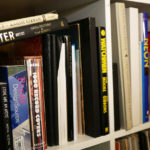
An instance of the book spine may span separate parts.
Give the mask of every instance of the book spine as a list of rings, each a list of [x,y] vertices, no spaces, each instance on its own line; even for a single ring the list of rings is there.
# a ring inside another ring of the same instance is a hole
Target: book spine
[[[45,119],[44,104],[43,85],[42,66],[42,60],[41,58],[31,57],[25,57],[25,60],[27,69],[28,83],[29,99],[30,111],[30,115],[32,139],[32,149],[36,150],[40,149],[45,150],[47,146],[46,137],[45,130],[46,132],[45,125]]]
[[[104,135],[109,133],[109,127],[108,110],[108,90],[107,86],[108,88],[107,81],[107,58],[106,41],[106,34],[105,27],[98,27],[98,42],[99,46],[98,53],[99,72],[100,90],[99,88],[100,92],[100,115],[101,133],[102,134]]]
[[[66,55],[66,76],[67,90],[66,88],[67,92],[67,118],[68,134],[68,141],[70,141],[74,140],[74,125],[75,127],[74,121],[73,114],[74,116],[73,108],[74,110],[73,101],[73,90],[72,75],[73,71],[72,73],[72,56],[71,41],[71,37],[69,36],[64,36],[64,38],[66,45],[66,51],[65,49]]]
[[[149,121],[150,119],[150,32],[148,32],[148,58],[149,68],[149,72],[148,76],[149,80],[148,89],[148,95],[149,109]]]
[[[5,146],[3,148],[8,150],[12,150],[13,149],[12,130],[11,125],[10,108],[10,104],[8,98],[8,92],[7,83],[1,83],[0,86],[0,108],[1,112],[0,110],[1,118],[0,116],[1,123],[1,127],[2,137],[0,138],[4,138],[3,141],[3,143],[0,143]]]
[[[4,45],[3,44],[12,42],[25,39],[33,37],[44,34],[45,33],[51,32],[65,28],[68,26],[67,21],[66,19],[57,19],[55,20],[42,23],[40,23],[32,25],[20,27],[12,29],[4,30],[0,32],[0,45]]]
[[[18,66],[4,66],[0,68],[1,74],[0,72],[1,76],[0,79],[2,80],[0,81],[7,82],[8,86],[8,91],[10,106],[11,125],[12,129],[13,143],[14,149],[31,149],[31,141],[29,119],[29,115],[28,98],[26,82],[26,72],[25,67],[24,65],[20,65]]]
[[[143,25],[144,23],[143,30],[143,40],[141,44],[142,56],[142,102],[143,108],[142,106],[143,110],[143,123],[148,121],[149,119],[149,111],[148,96],[148,71],[149,67],[148,60],[148,15],[147,13],[143,13]]]
[[[45,14],[40,15],[29,17],[23,18],[9,21],[1,22],[0,25],[0,31],[3,30],[15,28],[23,26],[25,26],[38,23],[43,22],[49,21],[51,20],[58,19],[58,14],[54,13],[47,13]]]

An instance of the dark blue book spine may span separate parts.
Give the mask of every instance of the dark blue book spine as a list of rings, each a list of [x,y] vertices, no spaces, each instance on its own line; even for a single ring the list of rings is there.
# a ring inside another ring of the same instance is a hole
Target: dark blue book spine
[[[148,68],[149,68],[148,61],[148,15],[147,13],[143,13],[143,40],[141,44],[141,48],[142,52],[141,51],[142,57],[142,105],[143,113],[142,111],[143,115],[143,123],[148,121],[149,119],[149,110],[148,95]]]

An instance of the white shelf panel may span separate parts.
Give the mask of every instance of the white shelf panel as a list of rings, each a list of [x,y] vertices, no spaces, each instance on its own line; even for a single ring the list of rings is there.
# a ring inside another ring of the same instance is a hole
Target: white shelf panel
[[[137,126],[132,128],[133,129],[129,130],[128,131],[123,129],[114,133],[114,135],[115,139],[130,135],[131,134],[141,131],[145,130],[150,128],[150,122],[142,124],[141,124]]]
[[[150,4],[150,0],[122,0],[128,2],[141,3],[146,4]]]
[[[111,137],[112,138],[110,134],[107,135],[98,137],[99,138],[94,138],[84,135],[83,137],[82,135],[80,136],[79,137],[77,141],[69,142],[65,145],[59,146],[48,147],[48,150],[79,150],[89,147],[100,144],[107,142],[110,142]]]

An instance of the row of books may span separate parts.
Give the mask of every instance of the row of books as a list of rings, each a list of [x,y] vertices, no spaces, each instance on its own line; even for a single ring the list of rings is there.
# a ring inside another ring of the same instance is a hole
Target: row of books
[[[1,93],[2,104],[0,104],[2,108],[1,117],[4,126],[9,125],[9,134],[7,128],[4,130],[0,129],[1,135],[5,135],[5,142],[3,146],[8,148],[9,147],[16,149],[22,148],[27,149],[46,149],[47,146],[62,145],[69,141],[75,140],[79,137],[77,135],[86,134],[93,137],[109,134],[108,103],[107,70],[106,32],[104,27],[95,27],[95,18],[87,18],[68,23],[66,19],[58,18],[58,15],[50,16],[49,22],[46,18],[48,14],[45,15],[40,22],[31,22],[39,19],[35,17],[41,17],[39,16],[6,22],[0,23],[0,60],[1,70],[0,75],[1,87],[5,87],[5,91],[7,91],[7,112],[10,112],[9,119],[6,119],[4,113],[6,111],[4,101],[5,99]]]
[[[150,130],[144,130],[146,131],[142,131],[134,134],[129,135],[129,136],[118,139],[117,139],[115,143],[116,147],[115,149],[118,150],[149,150],[150,148]]]
[[[115,113],[116,114],[115,119],[117,126],[119,123],[117,122],[118,118],[118,114],[120,114],[120,122],[120,126],[128,130],[135,126],[149,121],[149,113],[150,105],[149,100],[150,102],[149,95],[149,61],[148,48],[149,44],[148,39],[148,13],[139,13],[138,8],[134,8],[132,7],[126,8],[124,3],[115,2],[117,3],[113,3],[111,8],[113,20],[112,21],[112,45],[114,77],[114,102],[118,107],[114,107],[116,108]]]

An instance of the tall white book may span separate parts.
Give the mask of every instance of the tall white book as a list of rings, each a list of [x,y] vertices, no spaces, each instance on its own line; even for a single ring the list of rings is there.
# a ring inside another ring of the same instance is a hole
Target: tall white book
[[[142,93],[141,80],[138,79],[141,79],[141,59],[139,43],[139,15],[138,8],[128,7],[130,8],[126,8],[127,27],[128,42],[129,52],[130,73],[131,77],[131,100],[132,106],[131,104],[132,112],[132,116],[133,126],[136,126],[143,122],[142,121],[141,117],[142,115],[142,111],[140,111],[142,106],[141,107],[142,96],[141,91]]]
[[[123,118],[121,121],[121,123],[123,122],[122,126],[127,129],[127,130],[132,128],[132,109],[131,104],[132,106],[131,99],[131,82],[130,73],[129,56],[128,45],[127,34],[126,15],[125,4],[123,3],[116,2],[111,5],[112,23],[112,44],[113,62],[114,62],[118,64],[118,68],[119,88],[120,91],[119,92],[120,98],[119,96],[120,102],[120,109],[122,113],[120,116],[121,116],[121,120]]]
[[[66,91],[67,93],[66,88],[66,69],[65,65],[66,67],[65,56],[65,43],[62,43],[61,48],[59,64],[58,73],[57,81],[58,87],[58,121],[59,137],[59,145],[63,145],[67,143],[67,98]]]

